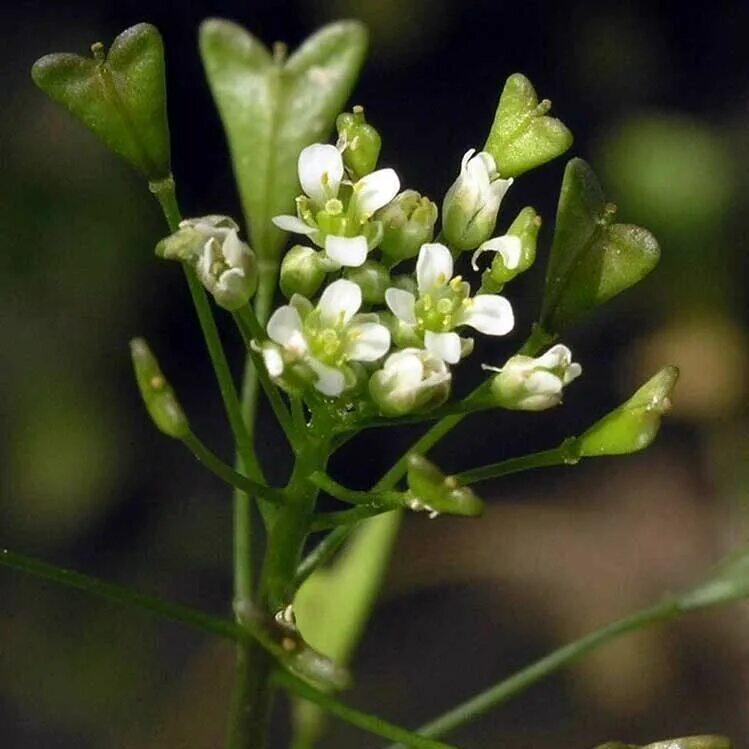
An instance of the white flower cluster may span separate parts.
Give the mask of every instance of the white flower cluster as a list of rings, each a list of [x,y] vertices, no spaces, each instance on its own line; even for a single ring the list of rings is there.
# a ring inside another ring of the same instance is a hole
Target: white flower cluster
[[[302,150],[298,163],[299,180],[304,192],[297,200],[297,216],[277,216],[273,221],[280,229],[304,235],[322,250],[296,247],[294,252],[325,256],[324,273],[339,276],[325,285],[316,303],[298,293],[272,314],[267,326],[268,340],[260,345],[268,373],[282,386],[295,391],[313,388],[329,399],[367,389],[381,414],[395,416],[434,407],[448,399],[451,382],[450,368],[472,352],[473,341],[458,332],[469,327],[487,336],[504,336],[515,327],[511,303],[501,295],[480,292],[472,296],[470,284],[454,273],[453,251],[441,242],[424,242],[418,251],[414,279],[409,276],[389,276],[390,269],[403,260],[382,256],[379,266],[390,280],[380,310],[362,312],[362,290],[354,281],[339,274],[364,265],[383,238],[383,217],[400,190],[400,180],[392,169],[377,169],[353,182],[338,147],[316,143]],[[491,154],[466,152],[458,177],[444,198],[442,235],[456,253],[473,249],[476,257],[484,251],[500,252],[508,268],[518,263],[522,240],[512,235],[492,238],[501,200],[513,180],[501,180]],[[543,359],[519,363],[511,360],[497,377],[513,377],[513,398],[508,407],[538,409],[560,402],[562,387],[579,374],[579,365],[558,361],[557,349],[552,349]],[[523,389],[524,382],[529,384],[532,396]],[[431,238],[434,218],[426,231]]]

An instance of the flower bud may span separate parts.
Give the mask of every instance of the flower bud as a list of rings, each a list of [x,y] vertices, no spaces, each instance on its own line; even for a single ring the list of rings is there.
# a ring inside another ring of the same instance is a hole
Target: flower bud
[[[357,284],[362,292],[362,299],[365,304],[383,304],[385,297],[385,292],[392,284],[390,276],[385,266],[375,261],[366,261],[362,266],[350,269],[346,272],[345,277]]]
[[[662,415],[669,410],[671,403],[670,397],[678,378],[678,368],[668,365],[636,391],[630,399],[600,420],[584,433],[580,439],[580,452],[583,457],[632,453],[644,449],[652,443],[660,427]]]
[[[229,310],[236,310],[248,303],[257,286],[257,269],[255,255],[248,245],[239,239],[237,224],[227,216],[210,215],[181,222],[178,231],[158,243],[155,253],[161,257],[192,263],[200,281],[214,297],[218,305]]]
[[[381,147],[381,137],[375,128],[366,122],[363,106],[354,106],[352,113],[341,113],[336,120],[336,125],[339,137],[338,145],[342,150],[344,164],[353,172],[354,178],[358,179],[372,172],[376,167]]]
[[[492,396],[500,407],[513,410],[540,411],[559,405],[562,401],[563,389],[581,374],[582,368],[578,363],[572,362],[572,353],[566,346],[559,344],[554,346],[541,356],[536,358],[520,355],[511,357],[494,378],[491,385]]]
[[[413,453],[409,455],[407,477],[409,489],[412,496],[409,505],[413,510],[424,510],[430,512],[433,516],[440,513],[473,517],[483,513],[483,504],[479,497],[468,487],[461,487],[453,476],[446,476],[432,463],[420,455]]]
[[[643,746],[637,745],[627,744],[617,741],[612,741],[599,745],[594,749],[732,749],[733,745],[732,741],[726,737],[715,735],[702,735],[700,736],[691,736],[660,741]]]
[[[518,215],[509,228],[506,235],[487,240],[473,253],[472,262],[473,269],[478,271],[477,260],[482,253],[489,251],[496,253],[491,265],[482,276],[482,291],[497,293],[510,281],[530,268],[535,259],[538,232],[541,226],[541,218],[532,207],[526,207]]]
[[[373,374],[369,382],[369,390],[372,398],[383,415],[393,417],[434,408],[445,402],[450,393],[451,375],[449,369],[443,360],[425,350],[414,348],[408,348],[392,354],[386,359],[382,368]]]
[[[319,289],[326,275],[325,264],[321,253],[309,247],[301,245],[295,245],[284,255],[280,270],[280,287],[282,292],[287,298],[291,298],[295,293],[307,297],[313,297]]]
[[[190,432],[188,421],[171,387],[165,378],[156,359],[146,341],[140,337],[130,341],[131,355],[138,387],[149,414],[159,430],[171,437],[183,440]]]
[[[382,222],[383,236],[380,245],[380,250],[388,261],[394,264],[417,255],[422,245],[431,241],[434,235],[434,228],[438,215],[437,206],[426,197],[422,197],[416,190],[405,190],[399,194],[384,208],[375,217]]]
[[[442,212],[443,233],[449,245],[457,251],[473,250],[490,237],[494,230],[501,201],[513,180],[500,178],[494,159],[488,152],[475,153],[475,149],[470,149],[463,157],[459,176],[450,188],[444,198]]]

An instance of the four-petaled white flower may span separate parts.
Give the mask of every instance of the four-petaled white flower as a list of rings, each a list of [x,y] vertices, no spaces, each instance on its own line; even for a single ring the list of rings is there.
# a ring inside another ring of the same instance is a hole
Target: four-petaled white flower
[[[436,407],[446,400],[450,392],[451,373],[444,361],[427,350],[410,347],[391,354],[385,361],[382,368],[373,374],[369,384],[370,394],[382,413],[387,416],[400,416],[420,409]]]
[[[508,409],[535,411],[545,410],[561,403],[564,388],[583,373],[580,364],[572,361],[572,354],[569,348],[561,344],[557,344],[537,358],[521,355],[512,356],[501,369],[484,365],[484,369],[498,372],[492,383],[492,391],[499,405]]]
[[[267,325],[268,337],[281,348],[263,347],[262,351],[267,369],[272,376],[279,378],[287,365],[299,363],[306,365],[315,376],[314,387],[326,396],[340,396],[356,377],[349,367],[349,362],[372,362],[384,356],[390,348],[390,334],[387,328],[380,324],[376,314],[357,314],[362,304],[361,290],[356,284],[345,279],[339,279],[330,284],[323,292],[316,307],[301,295],[294,295],[289,304],[281,307],[274,312]]]
[[[463,156],[459,175],[446,194],[443,203],[443,231],[448,243],[456,249],[461,251],[474,249],[491,236],[495,226],[501,201],[508,189],[513,184],[513,179],[501,179],[492,154],[482,151],[476,154],[475,149],[469,149]]]
[[[273,218],[274,224],[283,230],[306,235],[323,249],[335,266],[359,267],[365,262],[368,251],[377,246],[382,237],[382,225],[377,221],[371,220],[374,213],[389,203],[400,190],[400,181],[394,170],[389,168],[373,171],[353,184],[345,179],[344,165],[340,151],[334,145],[312,144],[301,151],[298,162],[298,176],[304,195],[297,199],[297,216],[281,215]]]
[[[470,326],[484,334],[498,336],[507,334],[514,327],[514,316],[510,302],[502,296],[490,294],[479,294],[471,298],[469,284],[463,281],[460,276],[453,278],[453,258],[448,248],[438,242],[422,245],[417,261],[416,270],[418,297],[407,291],[392,286],[386,293],[386,302],[391,311],[408,330],[423,338],[425,348],[451,365],[457,363],[461,358],[464,344],[468,343],[453,330],[460,326]]]

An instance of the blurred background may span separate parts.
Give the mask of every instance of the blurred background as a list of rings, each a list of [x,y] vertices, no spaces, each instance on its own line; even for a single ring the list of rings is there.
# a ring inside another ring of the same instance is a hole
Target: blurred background
[[[434,452],[446,471],[549,447],[590,425],[666,362],[682,369],[674,410],[655,445],[643,454],[513,477],[481,487],[490,507],[481,521],[407,519],[380,604],[354,664],[358,683],[349,700],[413,727],[550,649],[696,580],[710,564],[749,536],[749,414],[747,410],[749,190],[749,3],[476,1],[326,0],[160,3],[141,0],[86,0],[69,4],[14,1],[0,9],[2,56],[0,223],[0,544],[219,614],[226,614],[231,593],[229,496],[182,448],[157,434],[142,408],[130,372],[127,340],[137,334],[148,336],[205,441],[228,458],[231,443],[181,274],[152,253],[165,228],[145,185],[91,136],[34,88],[27,71],[47,51],[85,51],[140,20],[157,24],[166,41],[174,169],[185,214],[240,213],[222,130],[205,82],[196,45],[197,24],[208,15],[232,18],[269,43],[281,38],[293,46],[322,23],[341,17],[360,17],[371,29],[371,53],[355,97],[383,135],[382,165],[397,167],[403,183],[440,201],[468,147],[483,144],[506,75],[524,71],[577,137],[571,153],[590,160],[624,221],[647,225],[661,241],[664,259],[650,279],[605,308],[566,340],[585,369],[560,410],[535,415],[493,414],[469,422]],[[188,630],[0,569],[0,743],[3,747],[173,749],[222,746],[231,681],[232,648]],[[453,737],[461,747],[588,748],[611,737],[637,743],[692,733],[726,732],[742,747],[749,736],[749,619],[747,606],[736,606],[623,640],[543,684]],[[521,206],[533,203],[546,219],[537,267],[508,288],[518,319],[517,332],[499,345],[481,346],[475,360],[500,363],[523,338],[536,314],[564,158],[519,179],[503,205],[504,226]],[[396,440],[374,432],[344,450],[332,471],[352,485],[369,486],[418,432],[406,429]],[[279,435],[269,426],[259,447],[280,480],[288,467]],[[324,747],[371,747],[382,742],[335,724]],[[238,338],[222,318],[227,343],[238,371],[241,355]],[[282,706],[276,732],[278,748],[286,740]]]

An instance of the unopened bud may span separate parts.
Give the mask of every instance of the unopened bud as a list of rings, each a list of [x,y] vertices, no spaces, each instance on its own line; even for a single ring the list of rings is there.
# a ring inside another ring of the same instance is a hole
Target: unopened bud
[[[474,149],[470,149],[463,157],[459,175],[444,197],[442,213],[443,232],[448,244],[457,251],[475,250],[480,244],[490,238],[494,230],[501,201],[512,182],[512,179],[501,179],[494,159],[488,152],[475,153]]]
[[[171,387],[162,372],[158,362],[144,339],[137,338],[130,341],[131,355],[138,387],[149,414],[159,430],[171,437],[183,440],[190,432],[188,421]]]
[[[356,105],[351,113],[341,113],[336,120],[336,125],[339,137],[339,148],[343,149],[342,154],[345,165],[353,172],[354,178],[358,179],[372,172],[376,167],[381,147],[381,138],[376,129],[366,121],[363,107]]]
[[[579,442],[582,457],[589,457],[632,453],[648,447],[654,440],[660,427],[662,415],[671,407],[671,395],[678,378],[678,368],[669,365],[660,371],[633,394],[629,400],[604,417],[583,434]]]
[[[280,287],[282,292],[287,298],[291,298],[295,293],[307,297],[313,297],[319,289],[326,275],[325,258],[321,253],[309,247],[301,245],[294,245],[283,257],[280,272]]]
[[[417,256],[422,244],[431,242],[434,235],[434,227],[438,217],[438,210],[436,205],[426,197],[422,197],[416,190],[405,190],[396,196],[385,208],[378,212],[376,218],[383,224],[383,236],[379,247],[386,259],[393,264]]]
[[[346,273],[346,277],[358,285],[362,292],[362,299],[365,304],[383,304],[385,297],[385,292],[392,284],[390,275],[384,265],[375,261],[366,261],[362,266],[350,269]]]

